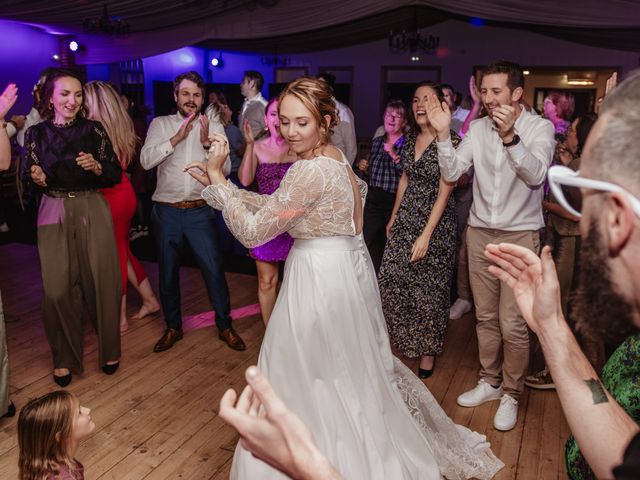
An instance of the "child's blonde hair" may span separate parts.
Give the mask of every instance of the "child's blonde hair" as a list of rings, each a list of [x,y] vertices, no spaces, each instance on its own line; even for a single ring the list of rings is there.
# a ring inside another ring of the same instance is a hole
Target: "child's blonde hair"
[[[58,390],[32,400],[21,409],[18,421],[19,469],[19,480],[42,480],[47,478],[49,474],[60,475],[60,465],[68,467],[69,472],[75,476],[77,465],[71,454],[74,421],[79,412],[80,404],[78,399],[73,393],[63,390]]]

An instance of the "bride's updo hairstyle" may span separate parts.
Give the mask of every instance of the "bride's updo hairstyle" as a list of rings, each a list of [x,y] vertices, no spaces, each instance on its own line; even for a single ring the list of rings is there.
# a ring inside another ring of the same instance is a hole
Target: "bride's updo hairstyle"
[[[335,103],[330,88],[325,82],[309,76],[303,76],[288,84],[280,94],[278,104],[279,110],[285,96],[291,95],[298,99],[311,113],[319,127],[320,142],[316,148],[321,147],[328,144],[333,127],[335,127],[339,121]],[[330,119],[328,127],[325,116],[329,116]]]

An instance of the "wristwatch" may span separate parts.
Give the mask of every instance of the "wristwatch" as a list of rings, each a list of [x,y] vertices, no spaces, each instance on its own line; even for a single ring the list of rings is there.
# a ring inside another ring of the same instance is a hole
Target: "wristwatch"
[[[510,142],[506,143],[503,142],[503,146],[506,147],[511,147],[517,145],[519,142],[520,144],[520,137],[516,134],[515,134]]]

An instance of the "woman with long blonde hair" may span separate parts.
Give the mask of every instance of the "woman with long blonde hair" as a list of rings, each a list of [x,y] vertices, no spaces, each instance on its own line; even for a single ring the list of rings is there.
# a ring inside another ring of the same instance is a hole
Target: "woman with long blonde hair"
[[[131,252],[129,241],[129,227],[136,210],[136,196],[125,170],[133,158],[138,140],[135,134],[133,123],[115,89],[110,85],[101,81],[91,81],[84,86],[84,92],[88,118],[102,123],[112,143],[114,151],[123,169],[121,182],[114,187],[102,189],[102,193],[109,204],[112,216],[122,275],[122,298],[120,318],[120,329],[125,332],[128,328],[126,308],[127,278],[142,297],[142,306],[133,319],[140,319],[147,315],[157,312],[160,308],[145,271],[139,261]]]
[[[22,408],[18,421],[19,469],[19,480],[84,480],[84,466],[74,458],[81,440],[93,432],[95,425],[91,418],[89,409],[80,405],[79,399],[72,393],[64,390],[58,390],[32,400]]]

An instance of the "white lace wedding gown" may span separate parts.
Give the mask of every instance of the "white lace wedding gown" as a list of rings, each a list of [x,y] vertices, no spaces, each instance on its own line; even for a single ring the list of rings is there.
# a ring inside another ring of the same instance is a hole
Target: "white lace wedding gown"
[[[347,164],[327,157],[319,157],[311,160],[299,160],[290,168],[277,191],[271,195],[261,195],[239,189],[231,183],[206,187],[201,196],[214,208],[221,210],[229,229],[247,247],[257,246],[286,231],[296,240],[286,262],[282,286],[263,341],[258,364],[282,399],[311,429],[320,448],[346,480],[373,480],[490,478],[504,465],[492,453],[484,437],[452,422],[422,382],[391,353],[374,270],[362,237],[355,232],[353,191]],[[231,472],[231,479],[258,480],[287,478],[237,445]],[[363,200],[367,186],[358,180]]]

